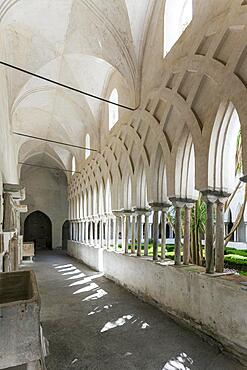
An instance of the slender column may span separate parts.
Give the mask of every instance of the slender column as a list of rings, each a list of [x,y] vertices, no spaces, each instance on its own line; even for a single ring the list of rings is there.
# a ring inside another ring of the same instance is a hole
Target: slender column
[[[125,254],[128,254],[128,247],[129,231],[129,224],[130,218],[129,214],[125,214],[124,217],[124,244],[123,242],[124,246],[124,250]]]
[[[123,250],[123,245],[122,247],[123,241],[123,219],[120,215],[119,220],[119,244],[120,242],[120,231],[121,233],[121,247]]]
[[[82,238],[82,243],[86,242],[85,241],[85,223],[83,220],[82,225],[82,235],[81,240]]]
[[[89,220],[88,225],[88,244],[91,245],[92,237],[92,225],[91,220]]]
[[[97,235],[98,231],[98,222],[95,218],[94,225],[94,243],[96,247],[98,244],[98,239]]]
[[[86,227],[85,234],[85,244],[88,244],[88,221],[86,221],[85,224],[85,229]]]
[[[81,240],[81,223],[79,220],[78,225],[78,242],[82,241]]]
[[[73,224],[70,220],[70,240],[73,240]]]
[[[144,226],[145,220],[144,223],[142,219],[141,224],[141,240],[142,244],[144,241]]]
[[[103,220],[102,219],[98,222],[100,222],[100,247],[103,248],[104,247],[103,242]]]
[[[146,213],[145,216],[145,226],[144,243],[144,256],[148,256],[148,248],[149,236],[148,232],[149,234],[149,213]]]
[[[75,241],[75,223],[73,220],[72,227],[72,237],[73,239],[71,240]]]
[[[158,226],[158,222],[159,212],[158,208],[153,208],[153,261],[158,260]]]
[[[161,213],[161,259],[165,259],[166,249],[166,211],[163,209]]]
[[[115,216],[114,221],[114,245],[115,251],[118,251],[119,235],[119,220],[117,216]]]
[[[106,223],[106,246],[108,250],[110,247],[110,221],[111,221],[110,217],[108,217]]]
[[[207,200],[207,211],[206,230],[206,272],[209,273],[213,274],[214,272],[214,261],[213,242],[214,242],[213,238],[214,234],[213,213],[213,202],[208,199]]]
[[[174,257],[175,265],[180,265],[181,263],[181,208],[180,204],[175,204],[176,210],[175,230],[175,253]]]
[[[224,272],[224,202],[220,199],[218,199],[216,203],[216,235],[215,256],[215,262],[216,272],[220,273]]]
[[[131,239],[131,254],[135,254],[135,230],[136,224],[135,219],[136,219],[135,215],[132,215],[132,221],[131,228],[132,232]]]
[[[142,227],[141,222],[141,214],[137,214],[137,256],[141,257],[141,225]]]
[[[191,213],[191,209],[193,206],[194,205],[190,206],[186,204],[185,207],[185,211],[184,230],[184,237],[183,256],[183,264],[187,265],[189,264],[190,256],[190,225]]]

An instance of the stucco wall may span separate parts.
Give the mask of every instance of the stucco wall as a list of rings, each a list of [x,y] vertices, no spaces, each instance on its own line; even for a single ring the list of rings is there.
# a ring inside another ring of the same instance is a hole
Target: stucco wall
[[[195,268],[200,270],[201,268],[189,266],[185,267],[163,266],[150,260],[103,250],[103,271],[107,277],[130,290],[145,300],[155,304],[164,311],[211,336],[217,340],[228,350],[233,353],[243,361],[247,359],[247,318],[246,314],[247,300],[247,291],[239,284],[225,279],[221,277],[210,276],[196,271]],[[96,269],[97,259],[95,259],[94,264],[91,261],[95,253],[95,248],[86,247],[79,243],[69,242],[69,254],[88,264]],[[89,263],[88,255],[91,254]],[[74,252],[70,251],[72,247]]]
[[[67,248],[67,253],[71,256],[77,259],[82,261],[86,264],[92,268],[97,271],[103,271],[103,249],[98,247],[91,247],[84,245],[81,243],[73,241],[68,241]]]
[[[38,210],[46,214],[50,219],[52,223],[52,244],[53,248],[60,247],[62,246],[62,226],[68,215],[67,188],[66,176],[61,172],[47,169],[33,168],[21,172],[21,184],[26,187],[26,198],[24,202],[28,207],[28,213],[22,215],[21,222],[21,226],[22,234],[24,231],[24,222],[27,216],[34,211]]]

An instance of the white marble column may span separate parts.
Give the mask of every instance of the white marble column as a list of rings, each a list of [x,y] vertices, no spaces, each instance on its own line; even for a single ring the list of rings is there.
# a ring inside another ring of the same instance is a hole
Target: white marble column
[[[97,246],[98,244],[98,221],[96,218],[94,221],[94,245]]]
[[[183,264],[188,265],[190,260],[190,237],[191,211],[193,204],[185,204],[185,208],[184,206],[185,211],[184,228],[184,237],[183,256]]]
[[[131,230],[131,254],[135,254],[135,235],[136,221],[136,217],[133,213],[132,217]]]
[[[164,209],[162,209],[161,216],[161,258],[162,260],[165,259],[166,249],[166,210]]]
[[[118,251],[119,235],[119,221],[117,216],[115,216],[114,219],[113,230],[114,228],[113,234],[114,232],[114,247],[115,251]]]
[[[106,248],[109,249],[110,247],[110,231],[111,223],[110,225],[111,220],[109,215],[107,216],[106,227]]]
[[[82,235],[81,240],[82,238],[82,243],[85,243],[85,221],[83,221],[82,224]]]
[[[147,213],[145,215],[145,226],[144,243],[144,256],[148,256],[148,251],[149,235],[149,215],[151,214]]]
[[[71,220],[70,221],[70,240],[73,240],[73,224]]]
[[[75,224],[75,240],[78,241],[78,221],[76,221]]]
[[[130,215],[129,213],[125,213],[123,217],[123,225],[124,223],[123,232],[124,230],[123,241],[124,253],[127,254],[128,254],[128,248],[129,232]]]
[[[141,223],[142,219],[141,221],[142,216],[139,212],[137,215],[137,256],[141,257],[141,229],[142,225]]]
[[[104,228],[103,223],[103,219],[100,219],[99,223],[100,221],[100,247],[103,248],[104,246],[104,238],[103,231],[104,233],[103,226]]]
[[[216,234],[215,255],[215,264],[216,272],[220,273],[224,272],[224,206],[225,200],[221,199],[218,199],[216,203]]]
[[[213,246],[214,242],[214,223],[213,214],[214,200],[213,200],[209,197],[205,199],[206,203],[207,210],[206,229],[206,239],[205,243],[206,257],[206,272],[212,274],[214,273],[214,250]]]
[[[181,265],[181,209],[182,207],[179,202],[174,202],[175,207],[176,211],[175,228],[175,248],[174,259],[175,265]]]
[[[85,244],[88,244],[88,221],[86,221],[85,224]]]
[[[155,207],[151,207],[153,208],[153,261],[158,260],[158,242],[159,232],[158,228],[159,220],[159,209]]]

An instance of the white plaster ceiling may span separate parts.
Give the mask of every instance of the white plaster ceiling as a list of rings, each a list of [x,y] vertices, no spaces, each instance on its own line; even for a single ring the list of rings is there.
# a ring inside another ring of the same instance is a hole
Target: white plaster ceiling
[[[119,79],[122,79],[132,92],[137,89],[138,73],[138,58],[143,41],[143,36],[147,21],[148,8],[154,0],[20,0],[0,0],[0,36],[1,46],[0,59],[33,72],[96,95],[104,97],[110,75],[114,72],[119,74]],[[78,145],[83,145],[82,141],[88,131],[92,130],[96,132],[100,121],[101,102],[64,89],[14,70],[7,69],[8,95],[11,125],[13,130],[37,136],[47,137],[57,140],[71,142]],[[55,145],[44,144],[36,145],[30,142],[28,152],[30,156],[38,150],[51,151],[50,155],[54,155]],[[62,151],[59,145],[56,154],[63,163],[67,162],[66,151],[74,152],[65,147]],[[26,139],[16,139],[22,149]]]

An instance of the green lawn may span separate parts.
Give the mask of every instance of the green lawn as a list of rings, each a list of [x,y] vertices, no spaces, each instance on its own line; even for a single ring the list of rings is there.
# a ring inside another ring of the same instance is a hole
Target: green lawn
[[[173,259],[174,255],[174,245],[167,245],[166,248],[167,251],[166,254],[167,257]],[[151,256],[153,255],[153,244],[150,243],[148,246],[148,255]],[[159,244],[158,249],[158,254],[161,255],[161,247]],[[144,246],[143,242],[141,246],[142,252],[144,251]],[[121,251],[123,246],[119,245],[118,246],[119,251]],[[131,250],[131,244],[130,243],[128,247],[129,253]],[[137,244],[135,247],[135,250],[137,250]]]
[[[224,259],[226,266],[227,267],[235,269],[241,274],[239,275],[246,275],[247,277],[247,250],[238,250],[234,248],[225,248],[225,255]]]
[[[247,250],[238,250],[234,248],[227,247],[226,249],[225,247],[225,255],[224,259],[226,267],[231,268],[238,270],[241,275],[246,275],[247,277]],[[166,248],[166,257],[172,259],[174,259],[174,245],[167,245]],[[151,256],[153,255],[153,245],[151,242],[148,246],[148,255]],[[161,255],[161,247],[159,244],[158,249],[158,254]],[[144,250],[144,245],[143,243],[141,247],[142,251],[142,255]],[[123,250],[122,249],[121,245],[118,246],[119,251]],[[131,249],[131,245],[129,244],[128,248],[130,253]],[[137,246],[134,248],[137,249]]]

